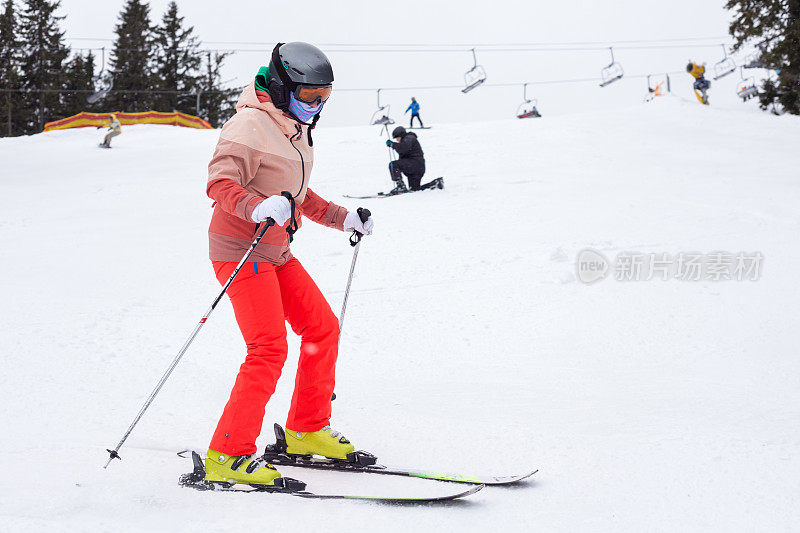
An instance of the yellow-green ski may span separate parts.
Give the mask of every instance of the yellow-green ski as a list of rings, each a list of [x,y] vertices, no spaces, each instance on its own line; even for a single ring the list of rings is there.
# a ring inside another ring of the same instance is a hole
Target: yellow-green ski
[[[377,459],[374,455],[363,451],[356,451],[349,453],[345,459],[340,459],[310,455],[293,454],[287,452],[287,444],[285,432],[279,424],[275,424],[274,429],[277,443],[267,446],[263,457],[269,464],[349,472],[369,473],[420,478],[433,480],[480,485],[504,485],[519,482],[535,474],[539,470],[532,470],[519,475],[505,476],[480,476],[419,470],[393,469],[376,463]]]

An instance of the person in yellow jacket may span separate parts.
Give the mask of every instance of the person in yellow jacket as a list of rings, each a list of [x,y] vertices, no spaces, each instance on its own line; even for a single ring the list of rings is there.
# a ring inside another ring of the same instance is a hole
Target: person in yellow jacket
[[[696,79],[693,86],[696,96],[700,102],[709,106],[709,102],[707,92],[710,86],[710,82],[704,78],[705,70],[705,65],[701,65],[690,61],[685,70]]]
[[[115,114],[111,113],[109,117],[108,129],[109,130],[104,139],[104,142],[99,146],[106,148],[111,148],[111,139],[121,134],[121,125]]]

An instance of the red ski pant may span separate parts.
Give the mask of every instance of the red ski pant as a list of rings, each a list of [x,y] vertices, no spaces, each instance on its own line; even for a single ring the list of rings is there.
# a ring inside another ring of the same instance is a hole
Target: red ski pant
[[[329,424],[331,412],[331,397],[334,387],[339,332],[338,321],[321,292],[297,259],[293,258],[280,267],[270,263],[246,263],[228,290],[238,324],[247,346],[247,355],[239,370],[234,386],[210,444],[211,449],[234,456],[256,453],[256,438],[260,435],[266,404],[274,391],[287,355],[286,320],[301,339],[301,350],[291,405],[285,427],[296,431],[314,432]],[[238,263],[213,261],[214,270],[220,283],[225,284]]]

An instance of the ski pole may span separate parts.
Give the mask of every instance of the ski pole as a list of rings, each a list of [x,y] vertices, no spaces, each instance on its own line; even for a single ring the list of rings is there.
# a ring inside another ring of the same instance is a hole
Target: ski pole
[[[110,456],[104,467],[105,470],[114,459],[121,459],[118,452],[159,392],[196,336],[228,289],[247,260],[251,255],[269,228],[275,224],[274,219],[268,218],[265,222],[263,227],[257,235],[218,295],[214,300],[210,307],[202,317],[180,350],[147,399],[137,415],[117,445],[113,450],[107,449]],[[294,212],[294,199],[289,192],[280,193],[290,201],[292,212]]]
[[[354,247],[354,251],[349,274],[343,301],[342,308],[339,319],[339,340],[340,340],[350,288],[360,245],[363,235],[359,232],[354,230],[350,238],[350,244]],[[371,212],[365,208],[358,208],[357,212],[363,224],[371,216]],[[336,395],[334,391],[331,398],[332,401],[336,399]]]
[[[361,240],[363,236],[360,232],[354,230],[350,238],[350,244],[354,247],[354,251],[343,301],[342,310],[339,319],[339,339],[341,336],[341,331],[343,326],[346,308],[355,266],[360,246]],[[357,211],[362,223],[367,221],[371,215],[371,212],[365,208],[358,208]]]
[[[387,150],[389,155],[390,163],[394,162],[394,158],[391,146],[387,146]],[[391,140],[391,137],[388,129],[388,125],[384,123],[384,130],[386,134],[387,138],[387,140]]]

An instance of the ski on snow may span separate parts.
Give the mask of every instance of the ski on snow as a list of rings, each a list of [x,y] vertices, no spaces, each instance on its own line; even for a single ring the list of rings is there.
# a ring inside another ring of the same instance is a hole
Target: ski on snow
[[[274,455],[267,453],[266,456],[269,462],[274,465],[349,472],[378,474],[420,478],[434,480],[470,484],[480,486],[512,484],[533,476],[539,470],[533,470],[523,474],[507,476],[484,476],[416,470],[394,469],[378,464],[364,466],[347,463],[339,463],[316,458],[304,459],[290,457],[282,454]]]
[[[362,196],[354,195],[342,195],[346,198],[357,199],[369,199],[389,197],[401,195],[407,193],[393,193],[393,194],[381,192],[373,195],[360,195]]]
[[[236,492],[276,493],[311,499],[341,499],[375,501],[387,503],[423,503],[449,501],[471,495],[482,489],[486,485],[480,484],[467,490],[436,496],[386,496],[327,494],[321,494],[305,491],[306,484],[301,481],[292,478],[282,477],[275,480],[275,485],[257,485],[204,481],[205,469],[200,455],[192,450],[193,472],[180,476],[179,485],[200,490],[210,490]]]
[[[504,485],[519,482],[535,474],[539,470],[533,470],[519,475],[503,476],[481,476],[452,473],[435,472],[419,470],[395,469],[376,464],[377,458],[368,452],[358,451],[348,454],[348,460],[344,461],[319,458],[312,456],[293,455],[285,453],[286,449],[286,443],[284,429],[278,424],[274,424],[276,444],[266,446],[264,457],[270,464],[288,466],[349,472],[367,473],[400,476],[479,485]]]
[[[405,190],[407,191],[394,193],[392,192],[379,192],[375,194],[371,195],[349,195],[345,194],[344,197],[354,199],[365,199],[384,198],[398,196],[411,193],[418,192],[422,192],[419,190]],[[444,187],[432,187],[429,189],[422,189],[425,190],[431,190],[440,189]],[[442,176],[436,179],[441,180]]]
[[[417,191],[408,190],[401,192],[380,192],[376,194],[370,195],[360,195],[362,196],[354,195],[343,195],[344,197],[354,199],[363,199],[384,198],[393,197],[416,192],[421,192]]]

